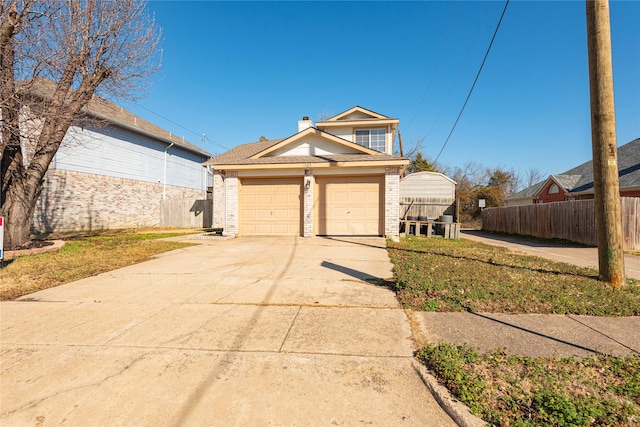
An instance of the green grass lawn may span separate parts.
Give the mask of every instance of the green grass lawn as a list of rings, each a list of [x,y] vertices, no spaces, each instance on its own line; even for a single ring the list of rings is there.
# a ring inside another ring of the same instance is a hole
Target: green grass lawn
[[[406,308],[427,311],[466,311],[512,313],[564,313],[606,316],[640,316],[640,283],[629,279],[627,287],[617,289],[597,280],[597,272],[532,256],[513,253],[506,249],[465,240],[447,240],[435,238],[407,238],[398,243],[389,242],[389,251],[394,267],[395,284],[398,299]],[[637,354],[628,357],[600,356],[588,358],[537,358],[509,355],[498,349],[488,354],[480,354],[469,347],[442,343],[431,343],[418,350],[417,356],[455,397],[471,408],[472,412],[494,426],[640,426],[640,358]]]
[[[150,256],[192,245],[187,243],[164,241],[157,239],[186,234],[182,232],[165,232],[159,231],[140,233],[133,231],[124,232],[110,231],[91,236],[82,236],[72,235],[65,238],[65,246],[56,252],[20,257],[5,263],[5,267],[0,270],[0,300],[10,300],[34,292],[137,263],[148,260]]]
[[[466,311],[516,313],[546,313],[609,316],[631,316],[640,315],[640,287],[638,282],[628,278],[628,286],[617,289],[597,280],[597,271],[578,267],[533,256],[514,253],[505,248],[487,245],[464,239],[407,238],[398,243],[389,243],[389,252],[393,263],[398,297],[404,307],[425,311]]]
[[[442,343],[421,348],[418,353],[418,357],[454,395],[482,419],[496,426],[637,426],[640,422],[640,359],[637,355],[625,357],[599,356],[586,359],[568,358],[557,359],[514,356],[497,350],[490,354],[482,355],[467,347]]]

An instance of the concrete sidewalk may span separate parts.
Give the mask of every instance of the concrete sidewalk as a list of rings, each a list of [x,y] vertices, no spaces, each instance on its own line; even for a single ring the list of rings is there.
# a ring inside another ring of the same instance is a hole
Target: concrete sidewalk
[[[598,248],[586,247],[576,245],[552,243],[534,239],[529,239],[474,230],[461,230],[460,237],[492,245],[506,247],[510,249],[553,260],[572,264],[583,267],[598,269]],[[640,280],[640,256],[625,254],[625,271],[627,277]]]
[[[534,357],[586,357],[598,354],[607,354],[621,356],[640,353],[640,317],[605,317],[570,315],[563,315],[480,313],[457,312],[449,313],[417,312],[416,316],[422,332],[421,341],[428,343],[448,342],[454,344],[467,344],[483,353],[496,349],[503,349],[510,354]]]
[[[152,426],[243,425],[455,425],[426,388],[415,365],[411,325],[391,290],[379,284],[393,275],[383,239],[321,239],[268,238],[212,241],[163,255],[151,261],[92,277],[0,304],[0,425],[145,425]]]
[[[640,317],[605,317],[570,315],[550,315],[532,314],[520,315],[493,313],[446,313],[419,312],[414,313],[422,335],[419,340],[428,343],[437,343],[443,341],[456,344],[467,344],[485,353],[494,349],[503,349],[512,354],[536,357],[584,357],[600,353],[617,355],[640,354]],[[597,249],[571,246],[465,230],[460,237],[488,244],[503,246],[510,249],[585,267],[597,266]],[[628,276],[638,278],[640,257],[629,256],[625,259]]]

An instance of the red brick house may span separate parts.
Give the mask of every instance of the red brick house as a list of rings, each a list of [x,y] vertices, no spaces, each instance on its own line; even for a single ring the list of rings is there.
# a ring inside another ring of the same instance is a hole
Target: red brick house
[[[506,206],[513,206],[537,203],[547,203],[594,198],[593,168],[591,160],[561,174],[551,175],[545,180],[523,190],[506,199],[505,202]],[[620,197],[640,197],[640,137],[618,148],[618,162]]]

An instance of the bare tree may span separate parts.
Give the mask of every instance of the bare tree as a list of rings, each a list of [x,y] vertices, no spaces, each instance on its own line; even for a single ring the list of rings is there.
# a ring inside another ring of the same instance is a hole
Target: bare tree
[[[322,112],[318,114],[318,121],[322,122],[327,120],[335,115],[332,111],[328,110],[323,110]]]
[[[80,120],[86,120],[83,110],[94,95],[102,95],[112,100],[137,98],[146,86],[148,79],[159,67],[158,45],[160,37],[160,29],[148,14],[145,2],[134,0],[3,0],[0,9],[0,83],[2,126],[0,145],[1,182],[0,215],[6,216],[5,243],[12,248],[28,242],[31,221],[36,203],[41,191],[44,177],[70,126]]]
[[[523,185],[527,188],[532,186],[542,181],[545,177],[545,173],[541,172],[538,168],[531,168],[524,173],[523,180]]]
[[[408,159],[412,159],[416,156],[418,152],[424,151],[424,146],[425,136],[418,136],[412,138],[410,142],[404,148],[402,155]],[[394,147],[393,155],[400,155],[400,149],[399,145]]]

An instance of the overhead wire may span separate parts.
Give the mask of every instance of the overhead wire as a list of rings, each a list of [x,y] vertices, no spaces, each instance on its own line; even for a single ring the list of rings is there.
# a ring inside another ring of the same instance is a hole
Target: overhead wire
[[[174,125],[179,127],[184,130],[202,138],[204,136],[204,140],[227,150],[231,149],[230,148],[218,142],[212,140],[205,135],[201,133],[198,133],[170,119],[138,103],[136,103],[137,106],[165,120]]]
[[[496,37],[502,21],[506,12],[510,0],[506,0],[503,10],[491,40],[473,83],[470,89],[463,105],[440,151],[433,162],[435,163],[437,161],[447,145],[463,113],[478,80],[483,68],[491,49]]]
[[[425,134],[425,138],[429,138],[434,127],[438,124],[439,120],[447,105],[460,79],[462,72],[465,67],[480,33],[482,25],[487,15],[490,3],[487,1],[484,11],[480,20],[479,20],[471,42],[459,67],[455,77],[443,102],[441,102],[441,106],[431,125]]]
[[[444,42],[441,47],[436,64],[432,73],[429,81],[418,106],[413,116],[406,126],[403,127],[403,131],[408,130],[417,116],[422,107],[433,82],[436,74],[439,69],[444,53],[449,41],[449,39],[457,17],[460,3],[456,3],[456,7],[452,18],[448,27]]]

